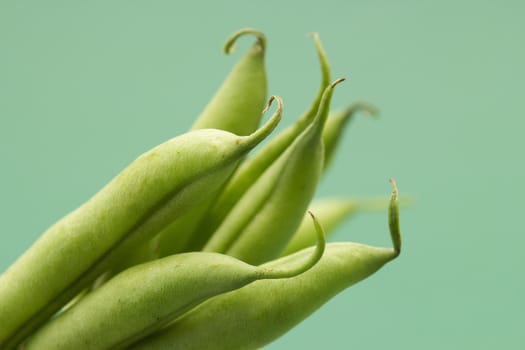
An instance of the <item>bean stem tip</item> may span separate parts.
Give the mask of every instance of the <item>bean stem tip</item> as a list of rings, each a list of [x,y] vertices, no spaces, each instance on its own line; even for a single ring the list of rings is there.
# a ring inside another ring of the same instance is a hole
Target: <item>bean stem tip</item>
[[[281,97],[274,95],[270,97],[270,98],[267,104],[262,113],[266,113],[275,99],[278,105],[276,110],[272,116],[267,122],[254,132],[252,134],[242,137],[246,140],[245,147],[251,148],[255,146],[265,138],[273,131],[280,121],[282,116],[283,104]]]
[[[249,34],[255,36],[257,40],[255,44],[259,46],[264,53],[266,46],[266,36],[261,32],[257,30],[250,28],[245,28],[238,31],[229,37],[226,42],[224,46],[224,52],[227,54],[231,54],[236,48],[235,44],[238,38],[245,35]]]
[[[395,180],[391,178],[390,181],[392,188],[392,192],[390,200],[389,209],[389,229],[395,253],[396,251],[396,256],[400,254],[401,248],[401,236],[399,220],[398,190],[397,185]]]

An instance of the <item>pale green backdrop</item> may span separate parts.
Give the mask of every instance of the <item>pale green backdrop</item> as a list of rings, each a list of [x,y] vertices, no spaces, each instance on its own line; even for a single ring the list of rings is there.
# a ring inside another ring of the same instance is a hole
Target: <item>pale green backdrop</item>
[[[333,104],[339,107],[360,99],[372,102],[382,111],[379,119],[357,118],[348,130],[340,153],[317,195],[388,195],[388,177],[396,178],[401,192],[415,196],[415,205],[402,211],[404,250],[402,256],[369,279],[343,293],[268,349],[525,349],[525,294],[523,213],[525,196],[524,135],[525,127],[525,3],[521,1],[209,1],[46,1],[0,0],[0,24],[0,270],[4,270],[49,225],[86,200],[138,154],[187,129],[240,54],[228,58],[220,52],[225,37],[246,25],[265,31],[269,39],[267,58],[271,93],[283,96],[286,105],[284,124],[291,122],[309,103],[317,88],[319,73],[312,42],[304,34],[319,31],[329,55],[335,77],[347,77],[349,81],[337,88]],[[337,239],[389,245],[385,213],[360,215],[339,230]],[[241,50],[251,42],[244,38]]]

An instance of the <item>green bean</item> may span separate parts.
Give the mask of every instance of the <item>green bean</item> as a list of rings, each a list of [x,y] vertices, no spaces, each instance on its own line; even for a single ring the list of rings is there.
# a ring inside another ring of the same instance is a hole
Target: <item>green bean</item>
[[[330,113],[323,130],[323,141],[325,148],[324,167],[323,172],[325,172],[333,157],[345,126],[357,112],[363,111],[372,116],[377,115],[377,110],[369,104],[362,102],[358,102],[340,111]],[[321,214],[322,221],[326,228],[326,232],[331,233],[335,227],[345,218],[364,206],[370,206],[370,202],[350,200],[339,200],[335,199],[322,202],[310,209],[313,211]],[[314,244],[315,236],[308,222],[307,214],[305,215],[299,228],[281,255],[284,256]]]
[[[340,111],[335,112],[330,114],[323,131],[323,139],[325,146],[325,166],[324,164],[325,171],[330,164],[340,139],[344,128],[356,113],[361,111],[365,112],[371,116],[376,116],[377,112],[376,108],[369,104],[362,102],[358,102]]]
[[[219,197],[207,213],[205,219],[192,236],[185,249],[190,251],[203,249],[202,248],[230,211],[248,189],[266,170],[312,122],[316,115],[320,104],[323,93],[330,83],[330,69],[327,57],[318,35],[314,32],[313,37],[321,68],[321,81],[318,93],[308,110],[292,125],[281,132],[275,137],[261,147],[260,151],[242,163],[229,181]]]
[[[242,135],[248,134],[254,131],[259,123],[262,114],[260,112],[264,105],[267,92],[267,82],[264,58],[266,47],[266,38],[263,33],[252,29],[242,29],[231,36],[226,42],[224,48],[225,53],[229,54],[233,52],[237,39],[243,35],[252,34],[258,39],[251,48],[233,68],[221,86],[197,119],[191,129],[213,128],[229,131],[235,134]],[[129,261],[124,267],[134,263],[147,260],[153,250],[161,257],[181,251],[213,202],[214,197],[208,196],[207,200],[182,217],[176,220],[162,231],[154,242],[143,248],[147,252],[140,252],[136,258]]]
[[[226,130],[238,135],[246,135],[251,133],[257,128],[261,116],[260,112],[265,105],[267,90],[267,81],[264,60],[266,45],[266,39],[263,33],[252,29],[243,29],[232,35],[227,41],[224,47],[225,53],[229,54],[233,51],[236,40],[243,35],[250,34],[255,36],[257,40],[251,48],[234,67],[214,96],[200,115],[192,127],[192,130],[207,128]]]
[[[199,204],[183,215],[177,218],[161,231],[152,241],[148,242],[130,255],[123,261],[118,263],[114,268],[114,272],[120,272],[126,268],[137,264],[155,259],[182,252],[193,234],[202,220],[206,220],[204,216],[216,197],[209,193],[205,199]],[[278,103],[282,110],[282,102],[279,98]]]
[[[187,241],[191,239],[190,234],[195,232],[200,220],[204,217],[205,212],[207,208],[203,206],[197,211],[193,211],[185,215],[166,228],[157,238],[153,249],[157,250],[160,258],[162,257],[183,251],[187,245]],[[325,172],[332,158],[341,137],[344,128],[356,113],[361,112],[365,112],[372,116],[377,116],[377,109],[368,103],[361,102],[357,102],[342,110],[330,113],[323,130],[323,140],[325,147],[325,153],[324,170]],[[315,212],[319,213],[328,233],[332,232],[332,228],[338,223],[346,217],[357,210],[357,206],[370,205],[362,201],[357,202],[354,200],[331,200],[327,202],[321,203],[322,207],[314,207],[310,209]],[[307,214],[305,214],[301,226],[285,250],[281,255],[286,255],[314,244],[315,240],[315,234],[312,227],[309,223],[309,219]],[[223,202],[216,205],[224,210]],[[178,234],[177,232],[182,232],[186,234]],[[208,219],[205,220],[207,225]]]
[[[339,79],[330,85],[325,91],[316,117],[311,125],[296,139],[285,153],[275,162],[268,169],[250,188],[233,208],[206,245],[203,250],[224,253],[252,264],[260,264],[278,256],[299,225],[303,215],[313,195],[321,173],[324,152],[321,136],[324,123],[327,117],[334,86],[345,79]],[[264,228],[278,222],[278,230],[274,230],[270,239]]]
[[[391,184],[393,188],[392,199],[389,204],[389,228],[391,232],[398,232],[398,234],[391,235],[392,240],[395,251],[398,255],[400,253],[402,244],[400,231],[399,216],[398,191],[396,183],[394,179],[390,179]]]
[[[322,258],[313,268],[298,276],[285,280],[275,280],[257,281],[240,289],[210,299],[187,313],[164,329],[157,332],[135,344],[129,349],[138,350],[154,349],[159,350],[209,350],[246,350],[259,348],[278,338],[303,320],[337,294],[371,275],[399,254],[401,247],[397,201],[397,190],[394,184],[389,213],[389,227],[394,248],[382,248],[354,243],[329,243]],[[293,264],[312,252],[310,248],[264,265],[268,266]]]
[[[120,349],[150,334],[210,297],[239,288],[256,280],[289,278],[305,272],[317,263],[323,254],[325,243],[322,229],[317,227],[318,244],[313,252],[295,265],[288,264],[283,270],[278,264],[262,267],[255,267],[223,254],[198,252],[178,254],[133,267],[116,276],[99,289],[87,296],[73,308],[49,322],[31,338],[25,346],[27,350],[51,350],[80,349],[87,350]]]
[[[239,160],[269,134],[280,120],[282,109],[279,102],[279,108],[264,126],[249,136],[238,136],[225,131],[210,129],[192,131],[167,141],[139,157],[87,202],[49,228],[0,278],[0,348],[10,349],[86,287],[124,255],[158,232],[172,220],[190,209],[202,199],[202,193],[212,193],[218,190],[234,169]]]
[[[201,220],[206,220],[205,215],[208,209],[208,206],[200,206],[194,210],[193,210],[176,220],[157,237],[153,243],[153,249],[155,250],[158,257],[162,257],[183,252],[189,241],[196,232]]]

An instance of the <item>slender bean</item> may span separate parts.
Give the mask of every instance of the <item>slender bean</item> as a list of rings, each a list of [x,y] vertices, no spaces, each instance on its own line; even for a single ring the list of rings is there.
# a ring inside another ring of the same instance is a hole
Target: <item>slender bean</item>
[[[125,259],[117,264],[114,268],[114,272],[119,272],[128,267],[144,262],[182,252],[191,238],[191,235],[194,234],[201,221],[205,220],[205,214],[216,198],[212,193],[209,193],[204,200],[183,215],[178,217],[161,231],[158,235],[135,251]],[[282,110],[282,102],[279,98],[278,103]]]
[[[234,49],[234,45],[239,37],[249,34],[254,35],[258,40],[234,67],[216,93],[192,126],[192,130],[207,128],[226,130],[238,135],[246,135],[252,133],[259,124],[261,116],[260,112],[263,108],[266,100],[267,90],[267,81],[264,60],[266,45],[266,39],[263,33],[252,29],[243,29],[232,35],[227,41],[224,47],[225,53],[230,54]]]
[[[317,263],[323,254],[325,246],[324,234],[322,228],[316,224],[316,232],[318,240],[316,248],[296,264],[287,264],[284,269],[277,264],[261,267],[252,266],[229,256],[216,253],[195,252],[179,254],[133,267],[116,276],[100,288],[87,296],[72,308],[43,326],[26,344],[25,349],[46,350],[75,350],[79,349],[88,350],[121,349],[161,328],[195,306],[216,295],[237,289],[257,280],[290,278],[305,272]]]
[[[252,264],[259,264],[277,257],[298,227],[310,201],[313,195],[322,170],[324,150],[321,136],[324,123],[327,117],[334,86],[345,79],[339,79],[330,85],[325,91],[316,117],[311,125],[299,136],[285,153],[275,162],[268,169],[249,189],[232,210],[204,248],[204,250],[225,253]],[[270,239],[264,228],[277,224],[278,229],[271,232],[272,235]]]
[[[264,126],[249,136],[238,136],[225,131],[210,129],[192,131],[167,141],[139,157],[87,202],[52,226],[9,268],[0,277],[0,349],[11,349],[29,334],[128,252],[157,233],[177,216],[182,214],[202,199],[202,193],[214,193],[230,175],[241,158],[269,134],[279,122],[282,110],[280,102],[278,110]]]
[[[225,53],[229,54],[233,52],[237,39],[242,36],[250,34],[255,36],[257,40],[250,49],[233,68],[221,86],[197,119],[191,129],[213,128],[229,131],[235,134],[242,135],[248,134],[254,131],[259,123],[262,115],[260,112],[264,105],[267,92],[267,81],[264,60],[266,45],[266,38],[264,34],[258,31],[249,28],[240,30],[231,36],[226,42],[224,48]],[[141,249],[147,252],[140,252],[136,258],[130,260],[125,266],[143,261],[152,256],[151,250],[161,257],[180,252],[186,244],[215,199],[212,195],[208,199],[188,213],[165,228],[152,243]]]
[[[397,190],[394,184],[388,218],[393,248],[381,248],[355,243],[329,243],[321,260],[313,268],[298,276],[285,280],[275,280],[257,281],[240,289],[212,298],[187,313],[167,327],[135,344],[129,349],[138,350],[154,349],[159,350],[247,350],[260,348],[284,334],[307,317],[340,292],[371,275],[399,254],[401,247],[397,201]],[[267,266],[292,264],[312,252],[310,248],[264,265]]]
[[[202,220],[206,220],[205,215],[210,206],[199,206],[199,207],[176,220],[157,237],[153,243],[153,249],[155,250],[158,257],[162,257],[183,252],[192,236],[197,233],[197,229]]]
[[[317,113],[322,96],[325,90],[330,84],[330,69],[327,57],[318,35],[314,32],[313,37],[321,68],[321,81],[318,93],[308,110],[292,125],[281,132],[268,142],[261,147],[260,151],[242,163],[229,181],[212,207],[206,214],[206,218],[198,227],[185,248],[185,250],[192,251],[201,249],[231,210],[243,195],[253,184],[307,127],[311,124]]]

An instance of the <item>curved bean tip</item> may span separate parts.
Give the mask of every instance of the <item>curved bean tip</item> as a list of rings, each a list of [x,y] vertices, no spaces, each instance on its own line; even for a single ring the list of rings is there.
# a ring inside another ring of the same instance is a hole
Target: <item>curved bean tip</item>
[[[272,104],[274,100],[276,100],[278,105],[278,110],[282,111],[283,107],[283,103],[282,99],[278,96],[274,95],[272,95],[269,99],[265,107],[262,112],[262,114],[264,114],[268,111]]]
[[[346,80],[345,78],[339,78],[326,87],[324,90],[319,103],[316,116],[313,123],[319,125],[318,130],[322,130],[322,126],[323,126],[328,116],[329,109],[332,96],[335,86],[342,82]]]
[[[315,32],[313,32],[306,35],[314,40],[315,47],[319,58],[321,68],[322,78],[322,83],[321,88],[322,86],[321,94],[323,89],[330,83],[331,77],[330,66],[328,60],[327,55],[323,47],[319,34]]]
[[[313,39],[317,41],[320,40],[320,37],[318,33],[316,32],[310,32],[309,34],[308,32],[306,36]]]
[[[356,108],[360,111],[362,111],[368,114],[369,116],[374,117],[378,117],[379,115],[379,111],[374,105],[364,102],[359,102],[357,103],[356,104]]]
[[[324,229],[316,217],[314,213],[310,210],[307,211],[311,218],[313,222],[315,229],[317,237],[317,243],[316,250],[318,255],[319,253],[319,257],[323,255],[326,243],[325,236],[326,238],[326,234],[324,230]]]
[[[290,267],[286,267],[281,269],[273,268],[268,268],[263,265],[259,267],[260,278],[287,278],[294,277],[312,268],[322,257],[326,248],[325,231],[312,212],[308,211],[313,221],[317,237],[317,243],[314,252],[303,262],[299,265],[295,265]]]
[[[280,96],[272,95],[267,104],[267,105],[263,111],[263,115],[266,111],[267,112],[274,100],[277,101],[277,108],[273,115],[267,122],[254,132],[247,136],[242,137],[245,141],[245,146],[250,149],[260,142],[270,134],[275,128],[281,119],[283,107],[283,102]]]
[[[395,193],[396,199],[397,197],[398,191],[396,181],[392,178],[390,178],[389,181],[390,182],[393,189],[393,196]]]
[[[315,259],[311,259],[316,262],[313,262],[312,266],[321,258],[324,253],[324,252],[326,245],[326,238],[325,240],[326,234],[324,230],[324,229],[313,213],[312,211],[308,210],[308,213],[312,219],[315,229],[317,237],[317,243],[314,255]]]
[[[345,81],[347,79],[345,78],[340,78],[336,80],[330,84],[331,88],[333,88],[340,83]]]
[[[344,118],[348,119],[349,118],[356,113],[361,112],[365,112],[368,116],[376,118],[379,114],[379,112],[377,108],[371,104],[364,102],[360,101],[353,104],[346,108],[347,109],[343,112]]]
[[[263,53],[266,48],[266,36],[261,32],[251,28],[246,28],[238,31],[228,38],[224,46],[224,51],[226,54],[230,54],[235,51],[236,47],[235,43],[239,37],[249,34],[255,36],[257,40],[255,44],[261,47]]]
[[[390,200],[389,209],[389,227],[391,238],[396,256],[400,254],[401,248],[401,236],[399,220],[398,190],[397,185],[395,180],[391,178],[390,181],[392,188],[392,192]]]

